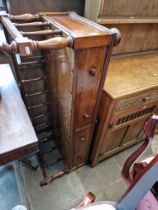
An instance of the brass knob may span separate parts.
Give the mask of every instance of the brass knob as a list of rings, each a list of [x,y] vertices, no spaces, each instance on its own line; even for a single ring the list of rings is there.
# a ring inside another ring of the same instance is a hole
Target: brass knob
[[[85,142],[86,140],[84,136],[81,136],[80,139],[82,142]]]
[[[85,115],[83,115],[85,119],[89,119],[90,115],[86,113],[83,114]]]
[[[89,73],[91,76],[95,76],[96,72],[96,68],[95,67],[91,67],[89,71]]]

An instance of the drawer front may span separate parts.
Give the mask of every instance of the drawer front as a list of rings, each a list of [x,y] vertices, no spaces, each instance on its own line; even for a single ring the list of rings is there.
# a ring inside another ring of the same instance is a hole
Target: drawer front
[[[79,50],[76,54],[77,58],[76,69],[76,89],[75,110],[75,128],[81,128],[87,125],[92,123],[96,104],[98,95],[99,88],[101,77],[106,49],[105,47],[100,47],[102,48],[95,48],[83,50]]]
[[[143,94],[137,96],[122,100],[119,101],[116,108],[116,112],[120,112],[125,110],[128,109],[132,108],[134,106],[144,105],[148,103],[153,102],[158,100],[158,90],[157,90]]]
[[[75,134],[75,144],[74,161],[74,166],[76,166],[82,164],[86,162],[88,157],[89,151],[91,140],[90,136],[91,132],[91,128],[93,127],[90,127],[85,129],[81,131],[80,131]]]

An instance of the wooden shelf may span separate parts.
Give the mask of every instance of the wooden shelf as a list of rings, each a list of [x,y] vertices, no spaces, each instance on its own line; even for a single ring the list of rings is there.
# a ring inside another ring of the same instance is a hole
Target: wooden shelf
[[[158,18],[156,17],[148,17],[150,18],[144,17],[136,17],[132,16],[128,17],[121,17],[119,16],[111,17],[101,16],[103,17],[100,17],[97,19],[97,23],[104,25],[109,24],[129,24],[140,23],[138,24],[145,23],[158,23]]]

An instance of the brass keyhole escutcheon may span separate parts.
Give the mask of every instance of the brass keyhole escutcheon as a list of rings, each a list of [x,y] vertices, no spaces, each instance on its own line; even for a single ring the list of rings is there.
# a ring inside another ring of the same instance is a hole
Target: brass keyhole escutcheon
[[[89,74],[94,77],[96,73],[96,67],[91,67],[89,71]]]

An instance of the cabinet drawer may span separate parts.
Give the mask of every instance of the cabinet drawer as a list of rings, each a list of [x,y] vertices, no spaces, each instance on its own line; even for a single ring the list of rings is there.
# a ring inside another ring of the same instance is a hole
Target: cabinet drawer
[[[91,141],[90,135],[91,133],[91,129],[92,127],[91,126],[83,130],[76,133],[75,136],[75,146],[74,161],[74,165],[79,165],[86,162],[88,157],[89,150]]]
[[[81,128],[87,125],[92,123],[93,119],[94,112],[97,100],[99,87],[100,83],[103,66],[104,57],[105,55],[106,49],[105,47],[101,47],[99,48],[95,48],[89,49],[82,51],[83,50],[78,50],[77,54],[78,58],[77,67],[78,69],[76,77],[76,92],[75,113],[75,127],[77,128]],[[86,59],[89,62],[85,62]]]
[[[134,106],[144,105],[148,103],[153,102],[158,100],[158,90],[154,90],[156,91],[149,92],[144,94],[138,95],[137,96],[122,100],[119,101],[116,108],[116,112],[120,112],[125,110],[128,109],[132,108]]]

